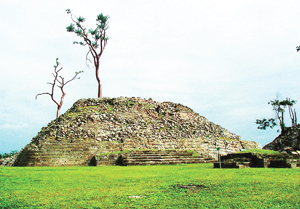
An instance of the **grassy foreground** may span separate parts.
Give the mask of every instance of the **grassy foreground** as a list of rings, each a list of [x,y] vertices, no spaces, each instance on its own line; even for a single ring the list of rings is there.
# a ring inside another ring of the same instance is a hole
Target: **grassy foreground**
[[[259,168],[237,169],[213,169],[213,164],[199,164],[195,165],[121,167],[117,166],[91,167],[0,167],[0,208],[121,208],[300,208],[300,169],[271,169]]]

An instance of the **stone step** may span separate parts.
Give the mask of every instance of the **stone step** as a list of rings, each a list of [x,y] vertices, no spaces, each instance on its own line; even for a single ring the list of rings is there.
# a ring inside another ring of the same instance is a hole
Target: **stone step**
[[[152,155],[157,154],[164,154],[162,155],[174,154],[179,155],[177,154],[184,155],[192,155],[193,153],[192,151],[182,150],[134,150],[136,151],[131,151],[131,154],[154,154]]]
[[[146,156],[148,157],[144,156],[145,157],[141,156],[135,157],[128,156],[125,158],[130,159],[135,159],[139,160],[148,159],[202,159],[209,160],[213,158],[207,158],[195,156],[166,156],[162,157],[156,156]]]
[[[170,150],[172,151],[167,150],[163,150],[165,151],[132,151],[131,154],[139,154],[137,155],[146,154],[156,155],[154,154],[163,155],[174,154],[179,155],[177,154],[184,155],[193,155],[193,152],[184,151],[180,150],[181,151],[176,151]]]
[[[141,162],[148,161],[175,161],[173,160],[182,161],[190,161],[194,160],[195,161],[199,160],[202,161],[205,159],[201,158],[183,158],[177,157],[175,158],[171,157],[169,158],[127,158],[128,163],[129,162],[136,161],[143,161]]]
[[[158,161],[160,162],[155,161],[139,162],[141,161],[137,162],[131,162],[127,163],[127,166],[136,165],[153,165],[158,164],[156,165],[165,164],[196,164],[205,163],[207,162],[201,161],[194,161],[196,162],[192,161]]]
[[[193,153],[181,153],[183,154],[179,153],[139,153],[141,154],[137,153],[131,153],[130,156],[171,156],[169,155],[178,156],[193,156]]]
[[[168,154],[163,155],[159,154],[143,154],[139,155],[135,154],[134,155],[130,154],[129,157],[161,157],[176,156],[183,156],[185,155],[176,155],[172,154],[166,155]],[[186,157],[190,157],[191,156],[184,156]]]
[[[193,156],[193,152],[185,150],[136,150],[126,154],[122,154],[122,164],[131,166],[131,165],[135,166],[136,165],[160,165],[181,164],[204,163],[208,163],[215,162],[212,158],[208,157],[197,156]],[[115,158],[111,159],[104,159],[104,161],[110,161],[111,165],[115,164],[114,159],[115,161],[118,157],[119,156],[115,156]],[[98,165],[101,165],[106,163],[104,162],[98,161]]]
[[[183,150],[177,151],[179,150],[149,150],[143,151],[135,151],[130,153],[130,155],[125,158],[124,157],[124,162],[128,165],[133,165],[131,166],[140,165],[158,165],[177,164],[182,164],[203,163],[210,163],[215,161],[211,158],[197,156],[193,156],[193,154],[194,153]]]
[[[163,156],[152,156],[148,155],[150,156],[128,156],[127,159],[138,159],[142,160],[143,159],[179,159],[183,158],[187,159],[191,158],[189,159],[203,159],[203,157],[191,156],[177,156],[179,155],[175,156],[177,155]]]
[[[127,165],[131,166],[138,165],[160,165],[177,164],[185,164],[202,163],[208,163],[207,161],[201,160],[196,160],[198,161],[192,160],[164,160],[160,161],[141,161],[127,162]]]

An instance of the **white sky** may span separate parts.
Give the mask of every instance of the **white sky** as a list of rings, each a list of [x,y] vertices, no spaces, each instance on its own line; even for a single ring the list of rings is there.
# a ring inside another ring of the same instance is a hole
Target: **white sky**
[[[107,97],[132,96],[144,98],[152,98],[157,101],[171,101],[188,106],[209,120],[241,136],[243,140],[254,140],[264,145],[272,141],[278,134],[276,130],[264,131],[256,129],[255,118],[273,117],[272,108],[266,103],[276,97],[276,93],[280,93],[282,99],[289,97],[299,101],[299,76],[300,54],[296,52],[296,46],[300,44],[300,1],[266,0],[262,1],[218,0],[213,1],[195,0],[143,0],[96,1],[62,0],[43,1],[33,0],[0,1],[1,28],[0,67],[0,153],[20,149],[30,142],[34,136],[56,116],[56,106],[47,95],[41,96],[35,101],[35,94],[51,90],[46,83],[52,81],[52,73],[56,58],[59,58],[66,79],[71,77],[75,71],[84,70],[79,79],[65,86],[67,93],[63,107],[63,113],[76,101],[81,98],[93,98],[97,96],[97,85],[93,68],[89,69],[85,64],[85,55],[88,49],[71,43],[81,40],[75,34],[67,33],[65,28],[72,22],[65,11],[69,7],[75,15],[88,18],[85,24],[88,28],[94,27],[96,17],[100,12],[110,16],[108,32],[110,39],[102,57],[100,70],[103,83],[103,96]]]

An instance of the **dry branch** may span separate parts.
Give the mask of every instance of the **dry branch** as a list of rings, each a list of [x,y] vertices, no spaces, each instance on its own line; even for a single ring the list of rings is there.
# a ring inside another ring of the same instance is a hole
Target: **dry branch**
[[[65,82],[65,81],[64,77],[60,76],[59,73],[63,68],[64,67],[62,67],[58,69],[60,63],[58,62],[58,58],[56,58],[56,64],[54,67],[54,73],[52,73],[52,74],[54,78],[53,83],[48,82],[47,84],[49,84],[52,86],[51,91],[52,92],[46,92],[37,94],[36,96],[36,100],[39,95],[45,95],[45,94],[50,96],[52,100],[57,106],[57,111],[56,118],[58,118],[60,114],[61,108],[63,104],[64,100],[66,94],[64,90],[64,86],[70,82],[74,80],[75,80],[78,75],[79,74],[83,72],[84,71],[75,72],[75,75],[69,80]],[[55,87],[56,87],[60,88],[61,92],[61,95],[59,103],[54,97],[55,89]]]

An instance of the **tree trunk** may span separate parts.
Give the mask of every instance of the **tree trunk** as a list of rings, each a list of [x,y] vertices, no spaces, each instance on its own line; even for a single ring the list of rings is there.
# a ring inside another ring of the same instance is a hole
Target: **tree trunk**
[[[99,79],[98,84],[98,98],[102,98],[102,83]]]
[[[281,133],[283,133],[285,129],[284,118],[284,112],[281,112],[281,118],[279,118],[280,122],[281,129]]]
[[[57,112],[56,117],[57,119],[60,115],[61,109],[62,106],[59,106],[57,108]]]
[[[99,69],[100,63],[98,59],[98,62],[96,66],[96,77],[98,84],[98,98],[102,98],[102,83],[99,76]],[[100,60],[100,57],[99,58]]]
[[[62,94],[61,99],[59,105],[57,102],[57,113],[56,118],[58,118],[60,116],[61,108],[64,102],[64,98],[66,94],[67,93],[65,93],[63,88],[65,84],[63,83],[61,87],[60,86]]]

